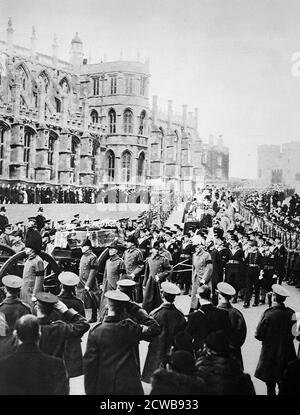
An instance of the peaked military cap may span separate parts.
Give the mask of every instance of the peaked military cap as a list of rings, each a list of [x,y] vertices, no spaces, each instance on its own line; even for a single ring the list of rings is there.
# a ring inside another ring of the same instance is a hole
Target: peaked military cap
[[[28,217],[29,222],[30,221],[32,221],[36,222],[36,217],[32,216],[30,217]]]
[[[273,292],[283,297],[289,297],[290,295],[290,293],[285,288],[278,284],[273,284],[272,287]]]
[[[161,286],[162,291],[168,294],[175,295],[181,294],[180,293],[180,289],[174,284],[167,281],[166,281],[162,283]]]
[[[15,275],[7,275],[3,277],[2,280],[3,285],[4,285],[9,288],[13,288],[17,289],[22,287],[21,286],[23,285],[23,279]]]
[[[117,281],[117,285],[120,287],[134,287],[136,284],[136,282],[128,278],[124,278],[122,279],[121,279]]]
[[[79,277],[74,273],[69,271],[64,271],[59,274],[58,279],[63,285],[70,286],[74,286],[78,285],[79,281],[80,281]]]
[[[105,293],[104,296],[110,300],[118,302],[126,302],[130,301],[130,299],[126,294],[121,291],[115,290],[110,290]]]
[[[35,297],[36,297],[39,302],[47,304],[56,304],[58,301],[58,297],[52,294],[53,293],[44,292],[41,292],[37,293]]]
[[[233,286],[225,282],[221,282],[217,284],[217,288],[220,293],[230,296],[234,296],[236,293],[236,291]]]

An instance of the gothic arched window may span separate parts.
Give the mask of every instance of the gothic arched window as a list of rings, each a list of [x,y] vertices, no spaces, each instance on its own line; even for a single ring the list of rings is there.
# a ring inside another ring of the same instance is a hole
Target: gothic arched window
[[[109,112],[109,132],[112,134],[116,133],[116,114],[114,110],[112,108]]]
[[[122,181],[125,182],[129,182],[131,178],[131,154],[130,152],[126,150],[122,155],[122,160],[121,164],[122,168]]]
[[[91,113],[91,117],[93,125],[94,124],[98,123],[98,118],[99,120],[98,113],[96,110],[92,110]]]
[[[141,136],[144,132],[144,123],[146,115],[146,112],[143,110],[140,115],[140,121],[139,130],[139,134],[141,134]]]
[[[28,178],[29,172],[30,159],[31,159],[30,155],[32,142],[32,138],[33,134],[31,130],[27,129],[25,129],[24,139],[23,156],[23,162],[25,163],[26,169],[26,178]]]
[[[133,133],[133,115],[131,110],[130,109],[126,109],[124,113],[124,133]]]
[[[113,151],[109,150],[106,155],[107,166],[107,170],[108,180],[110,182],[114,181],[115,171],[115,156]]]
[[[145,155],[143,151],[139,156],[138,161],[138,172],[137,170],[138,179],[139,183],[142,179],[144,174],[144,167]]]

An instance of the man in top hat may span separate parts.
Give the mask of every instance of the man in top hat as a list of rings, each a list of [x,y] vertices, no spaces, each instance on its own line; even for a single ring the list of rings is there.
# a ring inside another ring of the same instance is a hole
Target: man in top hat
[[[149,328],[138,324],[132,320],[125,317],[126,305],[130,298],[124,293],[118,290],[110,291],[105,292],[105,298],[107,299],[108,309],[107,315],[102,322],[95,325],[90,331],[84,356],[84,379],[85,391],[87,395],[144,395],[140,376],[140,372],[135,352],[139,342],[144,339],[147,335]]]
[[[232,356],[236,358],[240,363],[243,369],[243,361],[242,357],[241,348],[245,341],[247,333],[247,329],[245,320],[241,312],[237,309],[232,306],[230,300],[236,295],[236,291],[233,286],[225,282],[220,282],[217,286],[218,294],[218,308],[225,310],[228,312],[231,325],[231,335],[229,340]]]
[[[3,232],[0,236],[0,244],[2,244],[6,245],[10,247],[12,247],[12,241],[13,241],[11,236],[12,234],[12,225],[10,224],[6,224],[4,228],[4,234]]]
[[[39,324],[41,329],[40,346],[41,351],[47,354],[64,359],[65,360],[66,343],[72,338],[81,338],[84,333],[88,331],[90,327],[85,318],[72,308],[69,309],[63,302],[59,300],[57,296],[47,292],[40,292],[36,294],[35,312],[38,318]],[[55,312],[59,314],[60,319],[54,318]]]
[[[276,395],[276,385],[280,388],[285,370],[288,364],[296,358],[296,354],[294,344],[294,334],[292,328],[294,324],[294,310],[284,305],[286,298],[290,296],[289,292],[279,284],[272,285],[272,306],[264,312],[256,330],[255,338],[263,343],[260,356],[254,376],[266,383],[268,395]]]
[[[124,261],[127,274],[137,283],[135,287],[135,298],[136,302],[141,303],[143,300],[142,279],[143,277],[142,273],[144,269],[144,262],[142,252],[137,247],[138,241],[133,235],[126,238],[125,242],[127,247],[123,255],[123,259]]]
[[[64,365],[62,360],[42,353],[39,347],[40,331],[39,323],[37,317],[30,315],[23,315],[16,323],[15,336],[17,345],[16,352],[0,360],[0,395],[69,395],[69,384],[67,379]]]
[[[43,261],[39,255],[41,248],[41,238],[39,232],[34,230],[27,237],[25,241],[25,253],[27,257],[24,265],[23,272],[23,284],[21,290],[21,300],[30,305],[32,307],[35,300],[35,294],[44,290],[44,265]],[[36,233],[38,234],[39,238],[37,237]]]
[[[38,231],[40,232],[43,227],[44,227],[44,223],[46,219],[43,215],[43,207],[39,207],[38,210],[38,212],[35,218],[36,220],[36,226]]]
[[[6,226],[9,222],[8,219],[6,215],[6,209],[3,205],[0,209],[0,231],[4,232],[5,228],[5,224]]]
[[[20,277],[13,275],[7,275],[2,278],[2,284],[4,285],[5,289],[6,296],[4,300],[0,305],[0,352],[0,358],[14,351],[16,346],[15,339],[13,336],[13,331],[15,328],[16,321],[22,316],[26,314],[31,314],[30,306],[24,303],[20,299],[20,288],[22,287],[23,281]]]
[[[211,256],[205,248],[205,243],[203,238],[204,237],[200,235],[199,239],[194,239],[195,247],[195,252],[193,255],[192,281],[192,288],[191,299],[190,312],[197,309],[198,302],[197,297],[197,291],[200,286],[204,284],[210,284],[211,277],[213,270],[212,260]]]
[[[98,263],[97,256],[93,253],[91,241],[87,237],[87,239],[83,241],[81,248],[82,254],[79,265],[79,283],[77,289],[77,294],[80,299],[84,302],[86,308],[92,308],[92,313],[90,323],[97,321],[97,310],[98,306],[96,302],[95,296],[92,294],[98,290],[97,274],[98,272]]]
[[[106,261],[104,273],[102,285],[102,293],[100,305],[100,319],[102,319],[104,315],[106,310],[107,302],[105,295],[104,294],[108,291],[117,289],[117,281],[122,278],[122,276],[126,275],[126,267],[124,261],[118,254],[119,246],[117,242],[113,242],[108,246],[109,252],[109,259]]]
[[[168,357],[170,353],[172,344],[177,333],[185,329],[186,323],[183,313],[175,307],[174,302],[177,295],[180,294],[180,289],[174,284],[166,281],[161,284],[161,287],[163,302],[157,309],[153,310],[150,314],[157,322],[161,329],[160,334],[152,339],[149,345],[148,351],[143,371],[142,380],[145,382],[149,383],[154,371],[159,368],[161,364],[165,365]]]
[[[162,301],[160,290],[160,284],[168,278],[172,268],[168,260],[162,253],[162,249],[159,241],[157,241],[153,244],[151,256],[146,260],[144,277],[143,286],[145,287],[143,303],[143,308],[149,313],[156,308],[161,305]]]
[[[223,330],[229,339],[231,335],[231,325],[228,312],[220,309],[213,305],[211,301],[211,291],[210,287],[206,285],[203,285],[198,288],[197,294],[197,298],[200,303],[200,308],[196,311],[193,312],[188,315],[187,332],[193,337],[193,344],[195,352],[201,351],[205,339],[209,333],[219,330]]]
[[[61,284],[61,291],[57,297],[61,301],[70,309],[71,308],[77,312],[81,316],[85,317],[85,311],[83,302],[75,296],[75,288],[79,282],[79,277],[75,273],[67,271],[59,273],[58,279]],[[67,340],[65,347],[64,356],[68,377],[69,378],[80,376],[83,374],[82,358],[81,337],[74,337]],[[60,321],[61,317],[58,313],[57,317],[51,316],[53,321],[57,319]]]

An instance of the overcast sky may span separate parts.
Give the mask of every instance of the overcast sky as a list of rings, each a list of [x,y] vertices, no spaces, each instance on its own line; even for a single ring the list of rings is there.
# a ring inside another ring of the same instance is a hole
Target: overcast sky
[[[38,51],[50,54],[54,32],[57,36],[60,48],[60,57],[68,59],[71,39],[77,30],[84,44],[85,57],[92,59],[92,63],[98,62],[106,53],[107,60],[118,59],[122,48],[124,59],[136,59],[138,49],[142,58],[150,57],[151,84],[150,95],[159,95],[159,100],[162,105],[172,98],[176,108],[181,109],[182,104],[187,104],[190,110],[199,107],[199,134],[206,140],[210,133],[217,135],[221,134],[226,145],[230,146],[230,176],[255,178],[257,173],[257,144],[281,144],[288,141],[300,141],[300,78],[292,75],[292,54],[300,50],[300,0],[294,0],[93,0],[0,0],[0,39],[6,39],[7,18],[12,17],[16,43],[28,47],[32,26],[35,26],[38,39]]]

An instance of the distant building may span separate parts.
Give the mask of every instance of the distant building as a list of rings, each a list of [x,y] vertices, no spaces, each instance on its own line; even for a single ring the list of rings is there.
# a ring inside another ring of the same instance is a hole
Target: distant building
[[[300,184],[300,142],[290,142],[282,145],[282,149],[279,145],[264,145],[258,146],[258,181],[261,185],[282,184],[294,187],[299,188]]]
[[[228,151],[220,139],[216,145],[203,143],[198,134],[198,109],[188,113],[184,104],[180,116],[173,113],[172,100],[168,104],[167,114],[162,114],[158,107],[158,98],[153,96],[151,108],[149,101],[149,61],[125,61],[122,57],[117,61],[91,64],[84,58],[83,43],[77,34],[72,38],[69,62],[59,59],[57,39],[53,41],[51,57],[36,51],[36,34],[33,28],[29,49],[13,44],[13,25],[9,19],[6,41],[0,41],[0,178],[2,182],[37,183],[60,185],[97,187],[105,189],[118,185],[139,189],[160,186],[177,191],[191,191],[200,180],[228,180]]]

